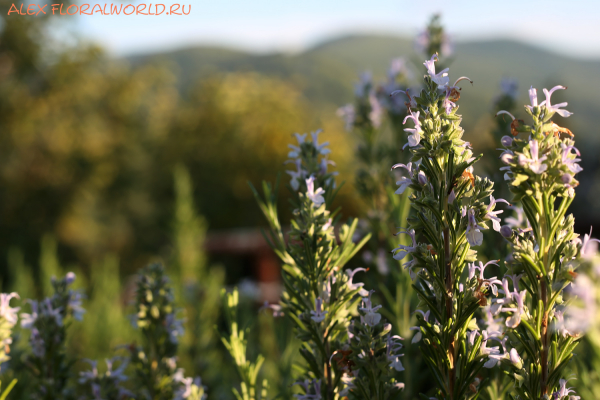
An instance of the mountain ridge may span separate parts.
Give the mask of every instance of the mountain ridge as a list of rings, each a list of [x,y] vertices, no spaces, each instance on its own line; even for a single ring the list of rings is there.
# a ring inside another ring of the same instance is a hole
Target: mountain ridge
[[[474,81],[473,87],[464,81],[459,112],[463,117],[462,125],[465,130],[465,139],[471,141],[477,149],[496,147],[487,134],[493,118],[491,114],[493,100],[500,90],[500,80],[505,77],[515,78],[519,85],[517,104],[529,104],[528,90],[530,86],[537,87],[539,102],[544,99],[542,88],[551,88],[557,85],[567,86],[568,90],[557,91],[552,97],[552,103],[568,102],[568,110],[575,114],[570,118],[554,117],[556,123],[573,131],[582,155],[582,166],[591,173],[581,177],[580,195],[591,198],[600,191],[600,180],[596,180],[593,171],[600,171],[600,159],[595,155],[600,149],[600,124],[597,119],[600,114],[600,60],[584,60],[554,53],[548,50],[514,40],[500,39],[496,40],[461,42],[456,44],[450,70],[451,81],[460,76],[467,76]],[[422,64],[423,56],[416,55],[411,40],[395,36],[357,34],[333,38],[299,53],[289,54],[278,52],[261,54],[215,46],[199,46],[162,53],[127,58],[134,66],[149,63],[167,63],[177,70],[182,94],[186,91],[194,80],[225,73],[254,72],[293,83],[312,105],[316,116],[332,116],[338,107],[353,101],[353,85],[358,79],[358,73],[371,69],[375,81],[383,80],[391,59],[402,56],[410,61],[417,81],[424,71]],[[515,114],[517,118],[527,118],[522,107],[517,107]],[[589,200],[586,207],[592,205],[598,210],[595,201]]]

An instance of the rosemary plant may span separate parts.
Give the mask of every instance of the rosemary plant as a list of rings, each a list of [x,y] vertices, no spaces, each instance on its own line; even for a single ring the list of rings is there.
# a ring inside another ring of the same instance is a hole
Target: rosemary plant
[[[14,292],[9,294],[5,293],[0,294],[0,364],[10,360],[10,347],[13,341],[12,338],[12,331],[18,320],[18,312],[21,307],[10,307],[10,300],[14,298],[20,298],[17,293]],[[0,391],[0,400],[5,399],[17,383],[17,379],[12,379],[7,387],[4,391]]]
[[[406,140],[402,125],[410,105],[400,96],[388,96],[392,92],[403,89],[408,93],[416,92],[413,72],[405,58],[399,57],[392,60],[384,81],[377,84],[368,72],[362,74],[354,90],[354,102],[338,109],[338,115],[343,117],[347,130],[353,132],[358,141],[356,153],[357,164],[356,177],[356,188],[364,206],[359,227],[360,231],[371,233],[372,237],[362,254],[363,266],[373,271],[367,277],[367,282],[373,281],[385,300],[382,313],[393,322],[395,332],[402,336],[410,336],[410,327],[416,319],[410,312],[417,300],[410,277],[403,273],[400,265],[387,256],[397,245],[397,239],[393,235],[397,227],[404,224],[410,212],[409,196],[412,190],[402,190],[400,197],[391,185],[401,177],[398,171],[389,171],[392,161],[405,163],[411,155],[401,149]],[[420,53],[429,54],[438,53],[449,56],[453,47],[441,24],[439,15],[434,15],[424,30],[415,39],[415,49]],[[420,387],[428,384],[426,368],[418,355],[418,349],[408,347],[406,351],[412,362],[406,365],[404,396],[410,398],[417,393]],[[400,238],[403,245],[410,245],[410,238]]]
[[[506,179],[509,183],[515,199],[521,202],[530,229],[513,230],[504,226],[501,233],[513,243],[512,261],[508,265],[512,286],[512,292],[508,280],[504,277],[502,295],[494,300],[496,313],[501,312],[507,313],[506,324],[513,347],[508,354],[503,339],[504,356],[515,380],[516,399],[579,399],[567,388],[563,373],[583,332],[570,323],[568,304],[575,300],[567,298],[564,291],[575,279],[577,269],[585,257],[590,240],[587,234],[583,241],[573,232],[574,218],[566,212],[575,195],[574,189],[578,184],[575,175],[583,169],[576,163],[580,161],[571,132],[552,121],[553,116],[569,117],[571,113],[564,109],[567,103],[551,104],[551,95],[564,86],[556,86],[550,90],[544,89],[545,100],[538,104],[536,88],[529,89],[530,104],[524,108],[532,120],[530,126],[503,110],[498,113],[511,116],[514,133],[526,136],[502,141],[505,149],[502,155]]]
[[[71,368],[73,361],[66,353],[66,343],[67,329],[73,319],[81,321],[85,311],[81,305],[82,301],[80,293],[69,288],[75,280],[75,274],[69,271],[63,279],[52,278],[51,282],[54,292],[52,296],[46,298],[42,301],[29,300],[32,310],[30,314],[26,313],[21,314],[21,327],[32,330],[29,340],[32,353],[26,357],[26,364],[29,368],[33,378],[31,384],[35,389],[34,398],[39,399],[73,398],[74,394],[73,388],[69,384],[72,377]]]
[[[468,276],[463,274],[468,263],[476,261],[476,252],[470,247],[481,245],[483,238],[482,231],[491,222],[495,231],[500,229],[498,214],[503,211],[494,211],[497,202],[506,202],[492,197],[493,183],[487,179],[473,175],[472,168],[478,158],[472,156],[470,144],[461,139],[464,130],[460,127],[461,117],[456,113],[460,92],[458,82],[469,79],[463,76],[450,86],[447,68],[436,74],[435,68],[437,53],[424,63],[428,71],[424,79],[424,88],[418,97],[403,92],[409,98],[410,112],[404,122],[412,120],[414,127],[404,129],[409,134],[407,146],[413,158],[408,164],[396,164],[392,168],[404,168],[408,174],[398,182],[400,194],[409,187],[413,190],[410,200],[415,212],[408,220],[409,226],[398,232],[411,238],[411,245],[401,245],[394,250],[394,259],[401,260],[410,255],[411,259],[405,265],[414,281],[413,287],[417,292],[424,310],[419,310],[417,331],[412,342],[420,342],[420,348],[438,387],[431,393],[438,399],[468,399],[477,397],[479,379],[477,375],[490,354],[483,337],[470,333],[469,329],[476,333],[477,326],[474,317],[476,310],[487,303],[486,296],[493,280],[483,278],[485,266],[481,263],[470,265]],[[489,204],[483,203],[489,196]]]
[[[79,397],[80,400],[84,400],[88,399],[93,400],[99,399],[114,400],[124,400],[132,397],[134,394],[120,385],[129,378],[123,373],[128,365],[128,361],[119,357],[105,360],[106,366],[106,370],[102,373],[99,372],[97,362],[92,360],[85,360],[89,363],[91,370],[80,372],[79,382],[85,391],[84,395]],[[118,368],[114,368],[115,362],[119,362]]]
[[[303,342],[300,352],[306,363],[298,383],[304,392],[296,396],[300,399],[338,399],[353,392],[355,387],[379,399],[385,399],[395,388],[395,381],[386,371],[399,359],[395,352],[398,348],[391,338],[390,347],[387,341],[392,326],[385,327],[380,314],[376,312],[381,306],[373,307],[369,293],[362,288],[363,284],[354,282],[356,273],[362,272],[364,268],[343,271],[343,267],[369,239],[369,234],[356,244],[353,239],[358,220],[354,220],[349,224],[342,224],[336,236],[337,213],[328,210],[336,191],[335,175],[327,172],[329,150],[326,143],[318,144],[318,132],[314,132],[311,141],[306,141],[306,135],[296,135],[299,144],[288,154],[297,170],[288,171],[292,178],[289,187],[292,193],[293,218],[287,242],[278,218],[274,192],[269,184],[264,184],[264,199],[253,189],[262,211],[269,223],[271,232],[269,242],[283,262],[282,276],[285,289],[280,305],[272,305],[275,311],[293,320],[298,338]],[[365,314],[350,327],[352,317],[360,300],[363,296],[363,306],[359,309]],[[365,347],[352,341],[355,336]]]
[[[246,336],[248,332],[239,328],[238,314],[239,294],[237,288],[232,293],[228,293],[223,289],[221,293],[222,299],[225,309],[225,314],[230,330],[227,337],[222,336],[221,340],[235,362],[238,373],[241,379],[241,392],[234,388],[233,392],[237,400],[259,400],[267,398],[268,386],[267,379],[263,380],[262,385],[257,385],[258,375],[264,361],[264,356],[259,355],[256,361],[252,362],[247,359],[247,340]]]
[[[134,319],[136,325],[141,331],[143,336],[142,347],[133,344],[129,347],[130,353],[130,362],[135,370],[135,378],[136,398],[155,400],[169,400],[175,398],[187,398],[192,393],[202,397],[204,392],[200,379],[184,378],[182,369],[177,369],[177,351],[179,341],[183,334],[182,320],[177,318],[172,288],[161,264],[155,263],[149,265],[140,272],[138,279],[136,295],[136,305],[137,313]]]

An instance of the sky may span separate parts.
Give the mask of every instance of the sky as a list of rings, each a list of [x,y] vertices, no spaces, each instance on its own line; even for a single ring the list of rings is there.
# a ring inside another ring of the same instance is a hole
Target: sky
[[[163,51],[201,45],[219,45],[256,52],[297,52],[331,38],[352,33],[369,33],[413,36],[421,30],[433,13],[441,13],[446,30],[457,41],[481,40],[503,38],[519,40],[559,53],[579,58],[600,59],[600,0],[543,1],[531,0],[474,1],[454,0],[372,0],[368,1],[348,0],[304,0],[300,1],[272,0],[191,0],[163,1],[168,11],[171,4],[181,4],[191,8],[189,15],[129,16],[105,16],[101,15],[62,17],[72,19],[72,28],[88,40],[99,43],[115,56]],[[140,4],[145,2],[114,0],[114,4]],[[86,0],[90,5],[105,3]]]

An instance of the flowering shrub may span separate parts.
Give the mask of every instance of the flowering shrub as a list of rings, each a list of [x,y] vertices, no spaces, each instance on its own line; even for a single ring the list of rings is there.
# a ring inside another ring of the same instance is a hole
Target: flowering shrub
[[[58,396],[67,398],[73,396],[73,389],[67,385],[72,373],[71,366],[72,361],[66,355],[66,343],[67,328],[72,319],[81,321],[85,312],[82,306],[81,293],[68,289],[75,279],[75,274],[70,272],[60,280],[52,278],[53,295],[41,301],[32,300],[28,301],[31,307],[31,313],[21,313],[21,326],[31,331],[29,342],[31,352],[27,357],[27,364],[30,368],[33,380],[32,384],[36,389],[35,397],[41,399],[53,399]]]
[[[398,388],[389,368],[403,369],[399,360],[397,338],[391,338],[391,325],[385,323],[377,311],[382,306],[373,306],[370,293],[361,287],[365,284],[355,282],[355,275],[365,269],[343,270],[344,266],[369,239],[368,235],[355,244],[352,240],[358,220],[340,226],[337,239],[335,230],[337,213],[327,210],[336,192],[335,174],[327,172],[329,150],[326,143],[318,144],[318,132],[314,132],[311,141],[306,141],[306,135],[296,135],[298,146],[291,146],[290,161],[297,169],[288,173],[292,176],[289,187],[292,193],[291,204],[295,208],[287,243],[277,215],[275,197],[270,185],[264,184],[264,199],[254,190],[255,196],[271,228],[270,243],[284,264],[282,274],[285,289],[280,305],[269,306],[278,314],[294,320],[297,337],[303,342],[300,352],[307,365],[298,382],[302,389],[301,399],[335,399],[347,395],[372,397],[376,393],[386,399]],[[362,296],[361,318],[351,318]],[[366,346],[357,348],[355,341]]]
[[[410,255],[410,260],[404,264],[415,282],[414,286],[425,309],[421,314],[413,342],[418,342],[437,384],[437,399],[455,399],[473,397],[472,388],[478,386],[477,374],[490,354],[485,341],[467,333],[473,324],[475,311],[486,302],[485,297],[493,282],[482,277],[485,267],[482,263],[469,265],[469,276],[462,275],[468,263],[476,261],[476,253],[471,247],[482,245],[483,231],[490,223],[497,232],[500,228],[498,214],[503,211],[495,211],[496,203],[507,201],[492,197],[493,182],[473,174],[473,165],[478,159],[473,156],[470,144],[462,140],[461,118],[456,113],[460,96],[459,82],[469,78],[461,77],[451,86],[447,68],[436,73],[437,53],[424,63],[427,70],[423,91],[417,96],[406,94],[410,103],[410,113],[405,120],[413,123],[414,127],[404,129],[409,135],[407,144],[412,155],[411,163],[397,164],[392,168],[404,168],[407,176],[399,182],[398,194],[410,187],[414,191],[410,199],[416,212],[408,220],[409,226],[398,233],[410,236],[411,244],[398,246],[394,252],[394,258],[400,261]],[[488,204],[483,203],[489,197]]]
[[[228,337],[222,337],[222,342],[234,360],[239,375],[242,380],[241,385],[241,392],[234,388],[233,392],[237,400],[258,400],[267,398],[268,382],[264,380],[261,387],[257,385],[258,375],[265,358],[260,354],[254,363],[248,360],[246,355],[247,351],[247,340],[246,336],[247,332],[239,328],[238,317],[239,292],[235,289],[232,293],[226,293],[224,289],[222,295],[226,309],[226,315],[228,324],[231,328]]]
[[[539,103],[536,88],[529,89],[530,104],[525,107],[530,123],[515,117],[516,87],[514,81],[503,81],[503,93],[495,101],[498,118],[493,132],[503,149],[498,161],[502,166],[489,175],[497,178],[496,189],[513,204],[494,195],[494,183],[473,170],[482,156],[475,156],[471,144],[463,140],[462,118],[458,113],[462,82],[471,81],[466,76],[450,81],[450,68],[439,65],[439,53],[450,53],[449,41],[436,17],[415,44],[428,54],[423,79],[418,88],[405,61],[393,60],[385,82],[377,86],[369,75],[362,75],[354,103],[338,111],[359,138],[357,188],[367,207],[364,224],[353,218],[344,223],[332,205],[339,188],[328,142],[319,142],[320,131],[296,136],[287,160],[292,217],[285,229],[280,220],[275,187],[264,182],[262,196],[251,188],[270,227],[266,239],[282,262],[283,291],[279,303],[263,305],[279,321],[291,324],[296,342],[287,342],[293,371],[295,397],[301,400],[378,399],[413,398],[418,378],[428,382],[420,398],[443,400],[476,399],[551,400],[579,400],[571,383],[573,353],[586,331],[597,331],[598,298],[595,288],[600,278],[598,240],[574,233],[574,217],[568,214],[582,168],[572,132],[553,121],[554,116],[570,117],[566,103],[553,104],[552,95],[564,86],[543,90],[545,99]],[[51,280],[53,295],[39,301],[29,300],[31,312],[21,314],[21,326],[30,332],[25,355],[12,361],[9,355],[20,308],[9,306],[16,293],[0,295],[0,360],[4,372],[20,361],[29,371],[33,399],[99,399],[204,400],[208,396],[200,378],[186,377],[176,354],[190,350],[214,354],[214,326],[227,326],[221,338],[227,361],[236,368],[241,382],[232,391],[237,400],[266,400],[275,386],[264,377],[269,356],[253,346],[251,326],[242,326],[240,292],[222,289],[223,319],[214,294],[224,279],[205,270],[197,238],[203,235],[202,221],[194,214],[191,201],[178,204],[177,223],[181,228],[176,243],[176,286],[186,285],[186,296],[202,304],[187,304],[188,316],[199,308],[213,308],[191,316],[192,326],[205,328],[183,345],[185,319],[175,302],[174,289],[161,264],[150,264],[137,276],[133,323],[142,340],[125,347],[127,353],[99,362],[90,359],[75,381],[75,357],[65,351],[70,323],[83,320],[82,293],[71,289],[76,274]],[[191,196],[192,188],[184,172],[178,171],[177,191]],[[500,205],[516,212],[502,223]],[[591,384],[579,391],[591,399],[595,394]],[[404,349],[403,340],[412,332],[412,348]],[[430,372],[418,370],[421,358]],[[593,381],[591,374],[581,374],[586,383]],[[402,224],[394,237],[390,226]],[[386,129],[392,133],[391,145],[385,138]],[[599,355],[600,344],[589,342]],[[0,399],[16,384],[14,379]],[[355,257],[362,250],[362,261]]]
[[[82,396],[81,399],[96,399],[119,400],[133,396],[133,393],[121,386],[121,383],[129,379],[124,373],[128,364],[127,359],[114,358],[105,360],[106,366],[106,372],[99,374],[97,362],[92,360],[87,360],[90,365],[91,371],[80,371],[79,383],[85,386],[86,390],[86,395]],[[119,360],[120,364],[116,369],[113,365]]]
[[[502,291],[493,301],[492,310],[494,314],[505,313],[508,335],[502,340],[503,354],[497,354],[496,358],[509,361],[515,381],[515,390],[523,400],[546,397],[576,399],[563,378],[565,369],[583,332],[569,306],[573,300],[565,296],[564,289],[571,284],[571,294],[585,300],[582,282],[572,284],[577,275],[575,271],[590,253],[590,238],[587,234],[582,242],[573,231],[574,217],[566,214],[575,194],[574,189],[578,183],[574,176],[581,171],[579,155],[570,131],[551,121],[555,113],[566,118],[572,114],[563,108],[567,103],[552,104],[551,96],[556,90],[565,89],[562,85],[548,90],[544,88],[545,100],[538,104],[537,91],[533,88],[529,89],[530,104],[524,108],[533,121],[529,126],[506,111],[499,111],[510,116],[515,134],[526,133],[527,137],[504,138],[502,142],[505,149],[501,158],[507,166],[502,168],[516,200],[520,201],[530,228],[514,230],[505,225],[501,233],[513,243],[512,261],[508,263],[509,275],[502,280]],[[506,344],[508,338],[514,346],[508,353]]]
[[[390,259],[389,253],[398,246],[398,238],[393,235],[398,226],[404,225],[410,211],[409,197],[412,191],[407,186],[411,183],[400,172],[389,168],[393,162],[406,163],[410,157],[409,151],[404,151],[406,139],[403,122],[410,107],[410,102],[402,96],[389,96],[391,92],[402,91],[411,93],[420,91],[419,83],[414,80],[415,74],[408,59],[404,57],[397,57],[391,61],[384,80],[377,83],[368,72],[362,74],[355,86],[355,102],[339,109],[338,113],[344,120],[346,129],[353,132],[358,141],[355,157],[357,161],[355,187],[362,200],[363,209],[358,229],[360,233],[372,235],[362,254],[362,266],[373,271],[366,278],[368,283],[379,289],[384,301],[382,311],[393,323],[394,332],[404,337],[411,334],[410,328],[415,322],[415,316],[411,312],[411,306],[418,301],[409,276],[403,273],[397,261]],[[440,52],[445,57],[450,55],[451,45],[439,21],[439,16],[434,16],[426,28],[417,38],[415,46],[418,53]],[[421,361],[416,348],[408,347],[405,352],[411,362],[406,365],[404,397],[410,398],[418,393],[420,386],[430,385],[424,377],[425,367]],[[412,240],[408,237],[400,237],[400,245],[409,245]],[[396,192],[392,187],[395,181],[401,186]]]
[[[162,265],[156,263],[150,265],[140,272],[136,294],[136,303],[137,313],[134,318],[135,323],[142,333],[143,337],[142,347],[133,344],[129,347],[131,363],[135,369],[136,391],[136,398],[156,400],[169,399],[201,399],[204,395],[201,381],[198,379],[184,378],[182,369],[177,369],[177,348],[179,340],[183,333],[182,321],[177,318],[172,289],[169,285],[169,281],[164,272]]]

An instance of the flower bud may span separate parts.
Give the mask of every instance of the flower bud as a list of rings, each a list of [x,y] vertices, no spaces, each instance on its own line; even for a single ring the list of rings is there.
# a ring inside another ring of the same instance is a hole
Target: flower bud
[[[570,174],[566,173],[562,175],[561,178],[562,183],[566,185],[570,184],[573,179],[573,178]]]
[[[501,161],[505,164],[510,164],[512,161],[513,163],[514,155],[508,152],[504,152],[500,157]]]
[[[503,136],[501,139],[501,144],[505,147],[509,147],[511,146],[513,142],[513,138],[509,136]]]
[[[503,237],[508,239],[508,238],[512,237],[513,233],[512,228],[507,225],[501,226],[500,233]]]
[[[453,188],[448,197],[448,204],[452,204],[455,200],[456,199],[456,195],[454,191],[454,189]]]
[[[522,369],[523,365],[523,364],[522,360],[517,351],[514,347],[513,349],[510,350],[510,360],[513,365],[518,369]]]
[[[419,171],[418,176],[418,181],[421,185],[425,185],[427,182],[427,178],[424,172],[423,171]]]
[[[67,285],[71,285],[75,280],[76,279],[76,275],[72,272],[68,272],[66,275],[65,280]]]

